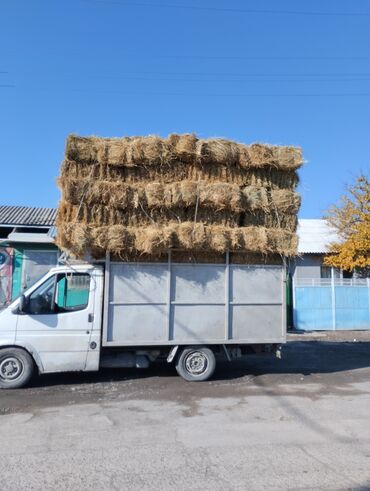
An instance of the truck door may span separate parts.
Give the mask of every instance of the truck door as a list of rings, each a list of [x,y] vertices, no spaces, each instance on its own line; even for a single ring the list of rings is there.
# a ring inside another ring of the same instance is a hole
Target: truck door
[[[77,371],[85,369],[94,314],[95,292],[95,283],[88,272],[70,272],[55,274],[49,277],[30,294],[26,298],[25,313],[19,313],[18,318],[16,336],[16,343],[26,346],[37,352],[43,365],[44,372],[69,371]]]

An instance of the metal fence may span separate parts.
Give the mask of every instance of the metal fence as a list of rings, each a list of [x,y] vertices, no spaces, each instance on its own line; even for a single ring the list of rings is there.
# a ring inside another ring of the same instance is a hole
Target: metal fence
[[[365,330],[370,329],[370,279],[320,279],[303,278],[293,280],[293,316],[294,328],[302,330],[335,330],[358,329]]]

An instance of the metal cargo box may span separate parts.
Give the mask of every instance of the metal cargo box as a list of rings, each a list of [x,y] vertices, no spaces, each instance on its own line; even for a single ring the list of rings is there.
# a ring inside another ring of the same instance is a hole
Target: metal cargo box
[[[108,262],[106,266],[105,303],[103,346],[177,345],[186,344],[235,344],[280,343],[285,342],[285,273],[282,265],[249,265],[229,264],[227,255],[226,264],[200,264],[172,263],[169,257],[168,263],[140,263]]]

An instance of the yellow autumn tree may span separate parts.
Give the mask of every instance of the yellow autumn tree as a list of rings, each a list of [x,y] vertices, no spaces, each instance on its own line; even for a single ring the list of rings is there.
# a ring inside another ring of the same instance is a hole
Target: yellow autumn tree
[[[338,242],[330,245],[330,253],[325,259],[325,264],[345,270],[352,271],[356,269],[368,271],[370,268],[370,187],[368,178],[362,173],[352,185],[348,186],[345,194],[341,197],[339,205],[332,206],[328,211],[326,218],[329,223],[337,232],[340,239]]]

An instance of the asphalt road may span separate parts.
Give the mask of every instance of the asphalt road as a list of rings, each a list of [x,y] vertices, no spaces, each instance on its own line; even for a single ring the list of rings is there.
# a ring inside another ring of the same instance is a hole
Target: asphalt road
[[[207,489],[218,490],[307,489],[330,490],[370,490],[370,339],[355,343],[321,340],[315,341],[292,337],[286,348],[282,360],[252,356],[231,364],[224,362],[220,364],[213,380],[205,383],[188,383],[179,378],[171,366],[157,365],[147,370],[107,370],[97,374],[75,374],[47,376],[34,381],[32,387],[19,391],[0,391],[0,490],[8,490],[170,490]]]

